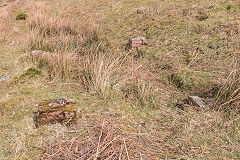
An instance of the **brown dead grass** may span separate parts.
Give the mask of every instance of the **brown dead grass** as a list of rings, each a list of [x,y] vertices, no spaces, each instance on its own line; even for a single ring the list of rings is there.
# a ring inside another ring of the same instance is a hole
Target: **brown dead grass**
[[[217,93],[214,98],[215,99],[214,106],[216,108],[219,110],[224,110],[228,112],[232,112],[230,111],[235,110],[240,113],[240,106],[239,102],[240,96],[240,88],[239,75],[240,77],[239,66],[240,68],[239,58],[237,58],[233,61],[232,65],[232,69],[233,70],[229,71],[229,76],[219,89]]]
[[[81,1],[77,6],[75,1],[41,1],[19,0],[6,7],[1,14],[0,29],[9,31],[5,33],[1,31],[0,43],[4,44],[5,49],[1,53],[12,55],[13,60],[5,54],[4,58],[14,69],[23,70],[32,65],[45,73],[41,78],[30,79],[26,78],[12,86],[7,81],[0,87],[1,92],[0,106],[4,113],[1,123],[1,142],[8,147],[0,146],[0,157],[20,159],[36,157],[44,159],[111,159],[115,158],[124,159],[239,159],[239,117],[234,108],[239,107],[239,76],[237,55],[239,51],[239,25],[237,21],[238,1],[233,1],[160,1],[156,0],[144,1],[139,0],[125,1]],[[73,129],[62,126],[48,126],[38,129],[33,128],[31,121],[32,117],[32,107],[38,100],[50,97],[62,96],[67,94],[76,98],[80,110],[88,109],[88,114],[100,116],[91,122],[91,117],[80,118],[78,126]],[[183,99],[191,93],[201,94],[205,87],[212,89],[213,85],[219,87],[216,93],[214,109],[207,111],[196,111],[188,104],[184,110],[176,108],[175,104]],[[52,60],[35,58],[33,64],[28,61],[19,69],[20,53],[30,52],[37,49],[45,51],[55,56]],[[125,51],[128,38],[137,36],[144,36],[149,39],[150,45],[139,48],[140,55],[136,50]],[[187,84],[194,88],[194,92],[186,88],[181,89],[168,78],[175,73],[180,75]],[[27,20],[15,22],[15,15],[20,11],[24,11],[28,16]],[[198,84],[196,80],[202,80],[208,85],[203,87],[193,86]],[[113,119],[108,115],[102,114],[107,110],[113,112]],[[232,8],[226,10],[228,3],[234,4]],[[16,99],[17,103],[12,103],[11,96]],[[16,53],[16,45],[22,49]],[[181,75],[182,71],[192,71],[185,74]],[[201,75],[209,75],[202,78]],[[10,49],[12,54],[7,53]],[[24,45],[19,44],[24,41]]]
[[[115,121],[109,120],[104,120],[99,123],[86,126],[86,133],[80,133],[85,136],[85,138],[79,137],[73,137],[69,139],[59,139],[50,146],[43,150],[43,155],[42,159],[50,160],[61,159],[122,159],[130,159],[134,158],[141,159],[144,157],[144,159],[156,159],[156,156],[158,153],[150,151],[144,146],[148,143],[153,143],[147,139],[142,137],[146,137],[145,135],[137,134],[128,134],[121,129],[119,125]]]

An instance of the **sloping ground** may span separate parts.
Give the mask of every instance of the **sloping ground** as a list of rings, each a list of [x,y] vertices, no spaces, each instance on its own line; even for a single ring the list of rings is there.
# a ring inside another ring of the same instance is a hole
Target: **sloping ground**
[[[240,4],[238,0],[206,1],[197,2],[189,0],[179,1],[138,0],[120,1],[111,1],[107,0],[95,1],[54,0],[48,1],[12,1],[0,8],[0,76],[8,75],[12,78],[0,82],[0,159],[75,159],[79,158],[122,159],[240,159],[240,125],[238,89],[239,85],[238,76],[238,56],[240,49],[239,41],[240,37]],[[59,124],[48,125],[35,128],[33,120],[33,113],[36,109],[35,105],[45,99],[52,99],[66,97],[75,99],[78,107],[78,124],[69,128]],[[197,110],[192,106],[180,103],[189,95],[193,93],[214,99],[215,104],[208,110]],[[30,58],[27,53],[37,48],[64,57],[49,63]],[[138,51],[127,48],[128,38],[137,36],[145,36],[149,41],[149,45],[139,47]],[[27,13],[27,20],[17,21],[16,16],[20,13]],[[77,57],[77,61],[67,61],[68,57]],[[219,92],[211,91],[213,87],[222,88]],[[225,86],[231,84],[230,88]]]

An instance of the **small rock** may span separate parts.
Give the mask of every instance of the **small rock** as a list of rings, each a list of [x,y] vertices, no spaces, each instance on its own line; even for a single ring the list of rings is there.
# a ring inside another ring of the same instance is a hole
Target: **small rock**
[[[129,45],[133,48],[134,48],[138,47],[142,45],[146,45],[148,43],[146,38],[142,37],[139,37],[135,38],[130,38],[129,41]]]
[[[1,79],[0,77],[0,82],[3,81],[4,81],[10,78],[10,76],[7,75],[3,76]]]
[[[204,109],[208,107],[207,106],[200,97],[196,96],[189,96],[188,99],[189,104],[199,107]]]

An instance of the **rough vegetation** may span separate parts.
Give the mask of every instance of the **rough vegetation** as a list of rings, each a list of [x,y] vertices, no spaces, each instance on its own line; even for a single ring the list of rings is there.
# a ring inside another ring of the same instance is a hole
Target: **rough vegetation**
[[[25,13],[19,13],[16,18],[16,20],[26,20],[27,16]]]
[[[240,2],[236,0],[204,0],[200,1],[190,0],[175,1],[165,0],[150,0],[146,1],[138,0],[103,0],[99,1],[93,0],[84,1],[68,0],[22,0],[8,1],[2,0],[0,6],[0,78],[8,74],[10,78],[0,82],[0,159],[155,159],[240,159],[240,108],[239,104],[240,96],[239,70],[240,32]],[[36,104],[47,99],[57,99],[67,97],[75,100],[77,108],[77,123],[71,127],[60,124],[50,124],[36,128],[33,119],[33,113],[36,109]],[[207,103],[209,108],[205,110],[198,110],[184,101],[188,96],[193,94],[202,97]],[[134,49],[128,47],[128,39],[137,37],[144,37],[148,39],[148,44]],[[32,50],[41,50],[51,55],[43,57],[31,56]],[[18,21],[16,17],[20,17],[25,21]]]

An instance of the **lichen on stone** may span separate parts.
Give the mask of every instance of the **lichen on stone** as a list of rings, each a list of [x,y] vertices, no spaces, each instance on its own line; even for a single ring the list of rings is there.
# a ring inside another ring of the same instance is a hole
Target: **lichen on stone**
[[[63,99],[59,99],[51,100],[52,99],[42,101],[37,107],[38,107],[37,112],[34,112],[34,116],[33,118],[36,126],[37,128],[40,124],[41,125],[52,123],[64,123],[75,122],[76,120],[76,105],[74,100],[62,98]]]

